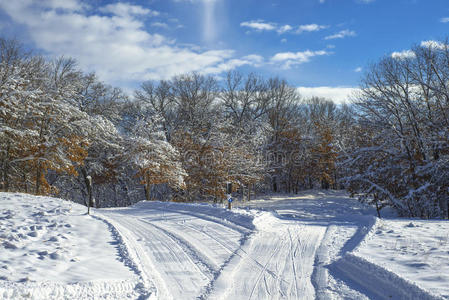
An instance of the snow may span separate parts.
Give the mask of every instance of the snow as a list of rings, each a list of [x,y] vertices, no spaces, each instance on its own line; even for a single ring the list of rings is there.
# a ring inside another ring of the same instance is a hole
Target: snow
[[[248,214],[235,214],[224,209],[206,205],[190,205],[173,203],[153,202],[141,202],[132,207],[121,209],[107,209],[101,210],[100,214],[127,236],[130,247],[136,249],[136,258],[145,278],[149,278],[156,285],[151,288],[158,299],[177,299],[184,298],[191,299],[208,293],[211,283],[219,274],[223,265],[230,259],[241,246],[253,228],[252,216]]]
[[[107,295],[114,295],[135,298],[134,287],[137,283],[138,277],[131,269],[124,264],[119,248],[119,244],[106,224],[86,214],[86,208],[74,203],[47,197],[39,197],[22,194],[0,193],[0,298],[19,298],[25,295],[39,299],[61,295],[93,295],[100,297]]]
[[[353,254],[366,260],[400,276],[406,280],[436,295],[449,299],[449,222],[446,220],[414,220],[392,219],[382,219],[377,222],[375,227],[367,236],[365,240],[357,249]]]
[[[235,299],[239,298],[252,299],[262,299],[268,296],[274,299],[278,298],[297,299],[315,299],[315,292],[311,279],[314,267],[314,259],[317,248],[326,230],[324,226],[307,226],[295,222],[278,219],[271,214],[266,213],[256,217],[255,221],[257,232],[241,250],[240,248],[238,254],[229,266],[225,268],[215,284],[215,289],[211,295],[213,299]]]
[[[449,222],[399,219],[395,218],[378,219],[374,209],[349,198],[344,191],[307,191],[296,195],[273,195],[249,202],[234,202],[231,212],[221,205],[172,203],[168,202],[142,202],[127,208],[93,209],[93,216],[87,216],[85,207],[58,199],[0,192],[0,299],[100,298],[109,299],[285,299],[449,299]]]
[[[141,202],[129,208],[96,210],[96,214],[114,225],[127,239],[128,247],[135,250],[134,257],[148,283],[147,287],[156,298],[163,299],[193,298],[216,299],[274,299],[278,298],[297,299],[364,298],[362,294],[329,275],[325,266],[343,254],[355,248],[374,223],[374,210],[355,201],[342,192],[320,192],[314,191],[295,196],[275,196],[246,203],[235,203],[232,212],[218,205],[169,203],[165,202]]]

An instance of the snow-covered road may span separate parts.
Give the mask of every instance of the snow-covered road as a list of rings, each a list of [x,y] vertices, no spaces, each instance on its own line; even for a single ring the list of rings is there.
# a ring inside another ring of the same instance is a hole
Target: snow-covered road
[[[329,225],[333,222],[339,223],[341,215],[355,212],[331,201],[321,203],[315,199],[312,204],[305,200],[278,201],[274,199],[252,202],[253,209],[238,209],[231,212],[208,205],[194,205],[154,202],[142,202],[130,208],[101,210],[97,212],[125,235],[129,245],[136,253],[137,262],[148,281],[152,296],[162,299],[196,298],[221,299],[313,299],[317,297],[315,290],[327,285],[326,274],[322,283],[323,268],[317,254]],[[338,233],[343,240],[331,243],[339,250],[357,231],[357,226],[346,220],[346,228]],[[304,207],[298,208],[299,202]],[[330,256],[327,250],[325,257]],[[355,290],[351,293],[358,295]],[[305,199],[310,200],[309,195]]]
[[[0,192],[0,299],[276,299],[448,299],[446,271],[449,245],[444,234],[449,227],[446,221],[426,221],[382,220],[376,219],[374,210],[350,198],[342,191],[310,191],[294,196],[273,196],[249,202],[239,203],[230,211],[218,205],[142,201],[128,208],[94,209],[92,216],[86,215],[84,207],[58,199]]]
[[[249,220],[235,223],[231,223],[219,218],[214,214],[200,211],[201,209],[212,210],[209,206],[199,206],[195,209],[188,210],[188,206],[165,203],[141,203],[133,208],[102,210],[101,215],[125,234],[131,248],[137,249],[137,256],[143,272],[148,272],[147,276],[155,285],[154,296],[163,299],[191,299],[208,294],[214,281],[220,273],[221,269],[234,255],[252,229],[251,222],[252,217],[243,215],[238,218]]]
[[[311,281],[311,276],[313,271],[316,251],[324,235],[326,228],[322,226],[308,226],[290,221],[280,220],[269,214],[265,214],[255,219],[257,231],[250,239],[248,243],[238,251],[238,255],[223,271],[219,277],[211,294],[211,299],[278,299],[282,298],[293,299],[315,299],[315,291]]]

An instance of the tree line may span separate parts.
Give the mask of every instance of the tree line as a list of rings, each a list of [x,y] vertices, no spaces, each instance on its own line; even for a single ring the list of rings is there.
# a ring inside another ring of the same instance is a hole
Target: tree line
[[[231,71],[222,79],[196,73],[184,74],[165,80],[143,82],[131,97],[120,89],[101,82],[94,73],[81,72],[73,59],[62,57],[50,61],[27,51],[15,40],[0,39],[0,138],[1,190],[57,195],[84,203],[92,192],[98,207],[128,205],[143,199],[183,201],[223,201],[227,182],[232,182],[235,194],[248,200],[256,192],[292,192],[312,188],[346,188],[361,200],[374,203],[379,210],[387,205],[395,208],[403,215],[429,218],[446,216],[448,212],[448,137],[449,91],[447,87],[449,74],[449,54],[447,43],[438,43],[424,47],[413,47],[413,56],[401,58],[385,57],[367,71],[362,80],[360,92],[353,96],[353,103],[336,105],[331,99],[301,97],[296,88],[279,78],[264,78],[256,74],[243,74]],[[89,178],[93,183],[93,189],[89,189]]]

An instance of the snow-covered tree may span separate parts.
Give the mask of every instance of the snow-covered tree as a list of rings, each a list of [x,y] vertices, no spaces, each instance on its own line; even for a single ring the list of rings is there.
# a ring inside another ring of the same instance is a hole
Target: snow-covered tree
[[[144,118],[137,121],[134,131],[127,141],[127,148],[129,152],[130,159],[138,170],[137,175],[141,178],[141,182],[145,188],[145,196],[147,200],[151,200],[151,189],[152,185],[166,184],[173,189],[184,189],[184,177],[187,175],[181,165],[178,151],[172,145],[166,141],[166,137],[161,124],[162,120],[158,115]]]
[[[345,161],[353,175],[346,178],[353,190],[373,199],[377,202],[395,207],[402,215],[427,218],[448,215],[449,185],[448,169],[449,137],[447,118],[449,110],[447,79],[449,75],[447,64],[449,55],[448,43],[441,43],[434,45],[413,47],[414,55],[406,58],[387,57],[374,65],[364,78],[361,92],[358,98],[357,109],[360,114],[359,119],[360,124],[369,129],[371,141],[364,141],[364,146],[351,152]]]

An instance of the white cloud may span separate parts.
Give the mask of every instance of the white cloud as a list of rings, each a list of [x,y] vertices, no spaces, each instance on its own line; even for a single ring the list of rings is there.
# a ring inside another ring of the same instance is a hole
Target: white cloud
[[[285,25],[280,27],[277,29],[277,31],[279,34],[283,34],[284,33],[292,30],[293,28],[293,27],[289,25]]]
[[[251,21],[243,22],[239,25],[242,27],[246,27],[259,31],[271,31],[276,30],[276,26],[274,24],[265,22],[262,20],[258,20],[256,21]]]
[[[305,98],[316,97],[321,97],[333,100],[336,103],[342,103],[349,102],[352,95],[356,93],[360,89],[353,87],[334,87],[323,86],[319,87],[298,87],[297,89],[300,94]]]
[[[431,40],[427,40],[429,41],[422,41],[420,45],[423,47],[428,48],[433,48],[442,50],[446,47],[444,43],[437,41]]]
[[[281,38],[281,43],[286,43],[287,41],[286,37],[285,39],[284,37],[282,40]]]
[[[441,17],[440,22],[444,23],[448,23],[449,21],[449,17],[444,17],[446,18],[442,18]]]
[[[262,56],[254,54],[250,54],[252,55],[248,55],[241,58],[244,60],[247,60],[252,62],[253,65],[257,66],[261,65],[264,61],[264,58]]]
[[[327,36],[326,35],[325,40],[337,39],[341,39],[347,37],[355,36],[356,34],[356,32],[351,30],[343,30],[333,35]]]
[[[235,59],[233,50],[222,50],[206,51],[187,46],[181,46],[159,34],[151,33],[146,30],[141,16],[154,15],[154,12],[140,6],[121,3],[100,7],[97,11],[106,12],[112,15],[100,15],[91,8],[83,8],[76,0],[69,0],[70,6],[67,1],[45,0],[40,1],[24,0],[0,1],[0,9],[10,16],[13,21],[22,25],[27,29],[28,34],[37,47],[54,56],[64,55],[73,57],[78,60],[80,67],[87,71],[96,71],[100,78],[108,83],[124,87],[133,85],[144,80],[167,79],[177,74],[194,71],[214,73],[243,64],[257,64],[259,57],[250,57]]]
[[[295,28],[297,29],[293,31],[294,27],[288,24],[284,25],[279,25],[275,23],[271,22],[266,22],[262,20],[256,20],[254,21],[247,21],[240,24],[241,27],[246,27],[258,31],[275,31],[280,34],[285,34],[283,33],[292,32],[298,34],[305,32],[310,32],[319,31],[328,28],[328,26],[315,24],[310,24],[300,25]]]
[[[46,0],[48,1],[44,1],[41,3],[49,8],[56,8],[64,10],[73,11],[78,11],[88,7],[87,5],[79,3],[77,0]]]
[[[111,13],[117,16],[126,17],[134,15],[158,16],[159,12],[148,9],[137,5],[133,5],[125,3],[116,3],[114,4],[109,4],[105,6],[100,8],[100,12],[101,11],[105,13]]]
[[[362,72],[363,68],[362,70],[362,67],[356,67],[358,68],[354,69],[354,72],[358,73]]]
[[[413,58],[417,55],[411,50],[402,50],[404,51],[397,52],[393,52],[391,55],[392,58],[397,59],[402,59]]]
[[[275,54],[269,61],[273,64],[278,64],[284,69],[290,69],[292,66],[301,64],[307,62],[309,62],[312,57],[319,56],[328,55],[332,53],[323,50],[317,51],[313,51],[307,50],[300,52],[293,53],[295,52],[284,52]]]
[[[153,27],[157,27],[167,29],[169,28],[168,24],[167,24],[163,22],[155,22],[151,23],[152,28]]]
[[[421,47],[435,49],[439,50],[443,50],[447,47],[444,43],[437,41],[432,40],[428,40],[426,41],[422,41],[420,44]],[[395,59],[400,59],[415,58],[416,56],[415,52],[413,50],[407,49],[409,50],[405,50],[397,52],[393,52],[390,56]]]
[[[264,61],[263,57],[259,55],[251,54],[253,55],[248,55],[238,59],[230,59],[225,62],[222,63],[212,67],[206,68],[205,69],[200,71],[200,73],[211,74],[218,74],[224,72],[246,65],[257,67],[262,65]]]
[[[296,33],[310,32],[319,31],[323,29],[329,28],[327,27],[329,26],[314,24],[308,24],[306,25],[300,25],[297,30]]]

